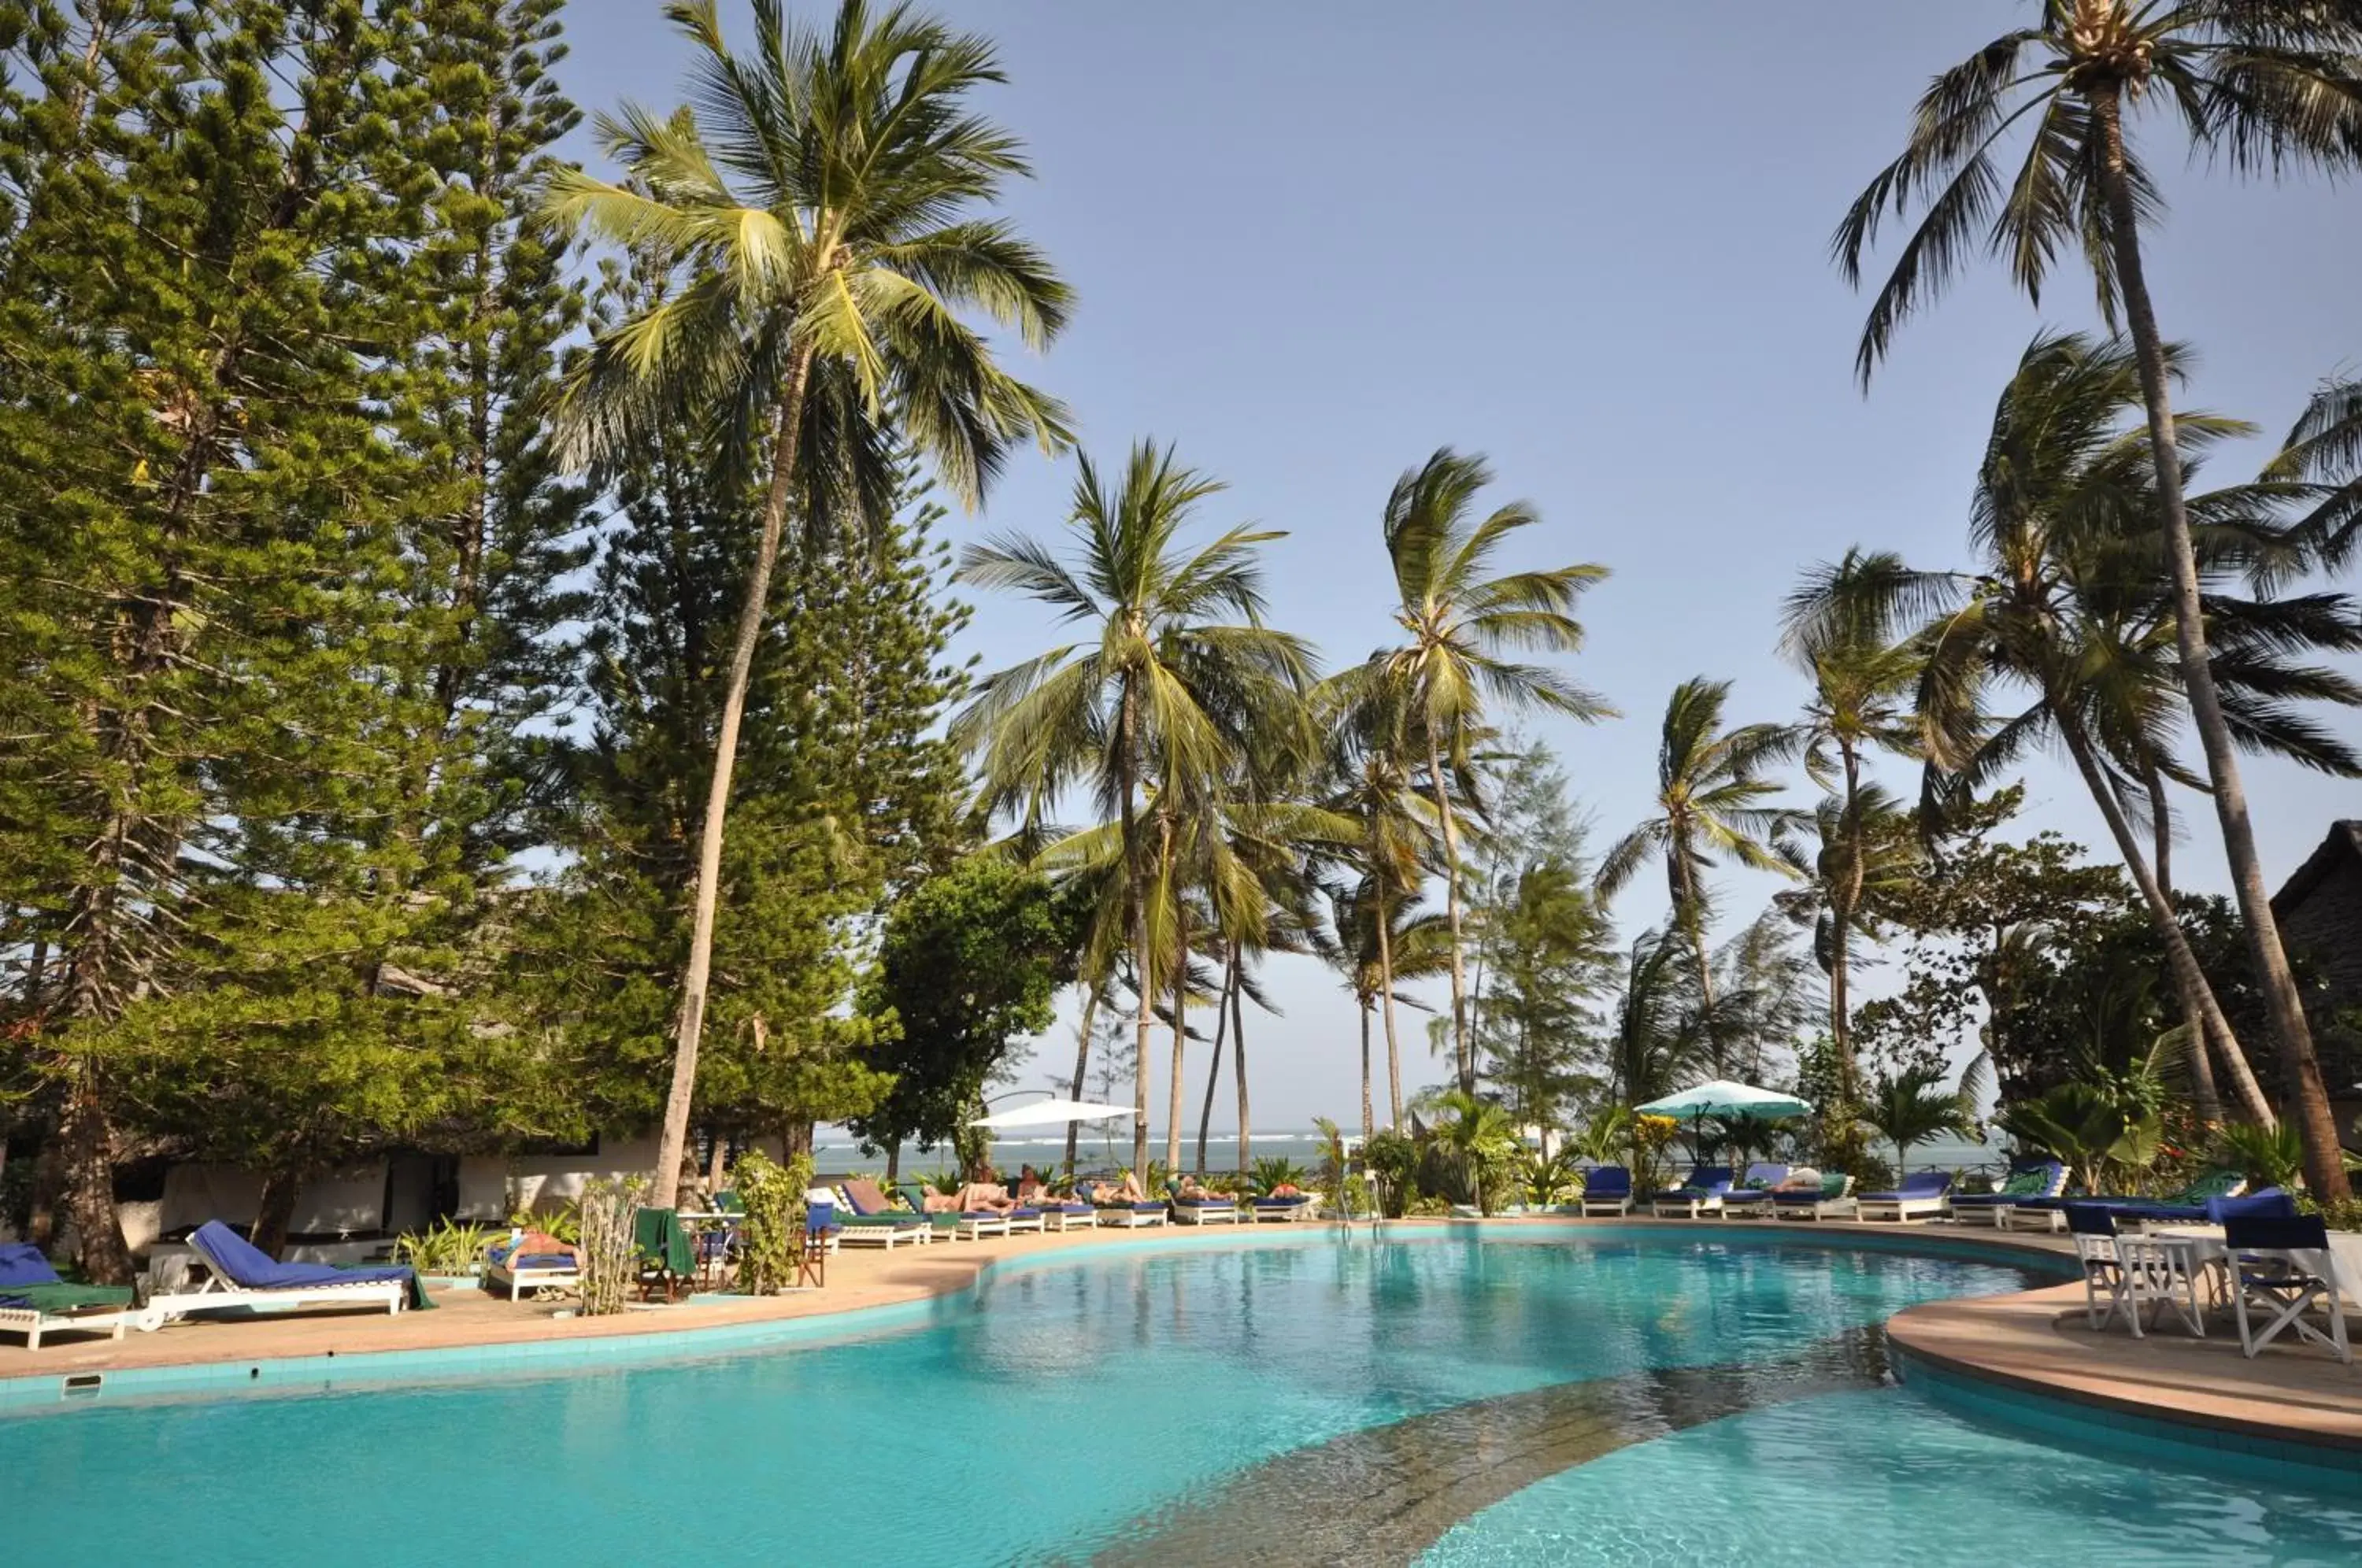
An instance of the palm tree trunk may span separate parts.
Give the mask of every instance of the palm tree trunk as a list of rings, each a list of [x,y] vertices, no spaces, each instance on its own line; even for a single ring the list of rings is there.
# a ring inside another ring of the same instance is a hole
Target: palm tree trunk
[[[1230,1000],[1234,1075],[1238,1105],[1238,1172],[1242,1175],[1248,1173],[1252,1163],[1249,1084],[1247,1076],[1243,1024],[1242,986],[1233,988]]]
[[[2224,1120],[2221,1102],[2208,1049],[2208,1040],[2213,1032],[2206,1022],[2202,1002],[2178,973],[2175,977],[2180,1010],[2189,1037],[2185,1051],[2192,1082],[2192,1098],[2201,1121],[2211,1125]],[[2153,757],[2144,757],[2144,783],[2149,804],[2153,846],[2153,870],[2160,890],[2169,906],[2174,899],[2171,868],[2172,820],[2163,779]],[[2226,1063],[2236,1073],[2247,1070],[2236,1040],[2225,1042]]]
[[[1175,888],[1176,963],[1173,985],[1173,1009],[1166,1168],[1169,1174],[1177,1176],[1180,1169],[1186,1097],[1186,1016],[1190,956],[1187,906]],[[1168,848],[1166,865],[1171,866],[1171,856]]]
[[[1849,1035],[1849,940],[1851,917],[1859,902],[1865,871],[1860,808],[1859,758],[1849,738],[1838,742],[1844,763],[1846,795],[1843,815],[1847,863],[1831,891],[1830,1025],[1833,1047],[1838,1060],[1840,1100],[1850,1106],[1857,1099],[1857,1072]]]
[[[1446,891],[1450,944],[1453,1038],[1457,1080],[1462,1093],[1473,1094],[1475,1087],[1474,1069],[1467,1036],[1466,989],[1462,947],[1459,837],[1439,747],[1431,735],[1428,748],[1431,778],[1446,849]]]
[[[1238,984],[1238,952],[1236,944],[1231,944],[1226,956],[1223,983],[1217,1003],[1217,1030],[1213,1042],[1208,1083],[1202,1104],[1196,1147],[1195,1173],[1202,1176],[1207,1171],[1207,1151],[1211,1112],[1217,1090],[1229,1018],[1228,1008],[1232,989]]]
[[[2177,988],[2184,988],[2199,1006],[2202,1027],[2213,1030],[2224,1040],[2235,1040],[2171,906],[2152,872],[2079,717],[2062,701],[2053,700],[2050,709],[2062,738],[2106,824],[2167,948]],[[2250,1075],[2235,1074],[2248,1114],[2266,1128],[2276,1124],[2272,1110]]]
[[[1667,849],[1669,870],[1676,917],[1690,939],[1709,1049],[1716,1078],[1727,1076],[1720,1029],[1716,1021],[1713,975],[1705,937],[1704,916],[1687,854],[1682,852],[1683,841],[1677,834]]]
[[[2308,1187],[2324,1204],[2352,1195],[2304,1010],[2272,913],[2233,742],[2213,680],[2204,632],[2201,593],[2184,497],[2164,347],[2146,282],[2124,141],[2121,88],[2097,94],[2092,105],[2103,138],[2102,179],[2111,217],[2111,247],[2148,415],[2159,509],[2174,580],[2176,634],[2182,676],[2209,773],[2234,887],[2281,1066],[2284,1091],[2291,1096],[2304,1150]]]
[[[1134,796],[1137,783],[1138,737],[1137,696],[1130,678],[1126,679],[1120,701],[1120,832],[1131,905],[1136,1001],[1132,1174],[1145,1185],[1148,1142],[1148,1077],[1154,986],[1146,904],[1145,873],[1141,857]]]
[[[676,1025],[676,1051],[660,1138],[651,1205],[659,1209],[675,1206],[694,1091],[711,970],[724,827],[738,742],[754,659],[763,631],[769,588],[779,548],[797,458],[801,410],[814,353],[808,342],[794,350],[782,396],[758,547],[738,619],[703,821],[699,836],[699,860],[692,892],[691,942]]]
[[[1070,1092],[1071,1099],[1080,1102],[1084,1092],[1095,1015],[1100,998],[1100,987],[1096,984],[1087,984],[1086,1004],[1080,1023],[1076,1062]],[[1071,1177],[1076,1165],[1079,1122],[1068,1121],[1064,1157],[1064,1172]]]
[[[1374,1132],[1373,1095],[1371,1042],[1371,1005],[1365,998],[1360,1005],[1361,1084],[1362,1131],[1365,1143]]]
[[[1373,880],[1379,961],[1380,996],[1387,1049],[1390,1115],[1390,1126],[1400,1128],[1404,1116],[1399,1045],[1396,1027],[1390,939],[1389,917],[1382,877]]]

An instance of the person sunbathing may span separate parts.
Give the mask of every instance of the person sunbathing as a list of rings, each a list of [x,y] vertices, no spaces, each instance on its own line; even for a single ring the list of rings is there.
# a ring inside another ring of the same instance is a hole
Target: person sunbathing
[[[962,1188],[957,1200],[961,1210],[965,1212],[987,1212],[1004,1215],[1019,1207],[1019,1203],[1010,1198],[1005,1187],[996,1183],[987,1182],[971,1182]]]
[[[1102,1208],[1145,1202],[1145,1196],[1133,1175],[1128,1171],[1122,1173],[1120,1184],[1101,1180],[1090,1182],[1086,1189],[1088,1201]]]

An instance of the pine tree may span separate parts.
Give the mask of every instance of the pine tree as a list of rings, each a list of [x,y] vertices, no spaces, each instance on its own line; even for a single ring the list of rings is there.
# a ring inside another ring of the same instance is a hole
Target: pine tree
[[[695,1118],[712,1133],[778,1135],[805,1146],[813,1122],[858,1116],[874,1106],[889,1083],[863,1062],[881,1025],[849,1010],[879,902],[950,864],[962,845],[959,760],[936,732],[966,679],[944,657],[967,612],[940,597],[949,561],[932,533],[941,513],[912,481],[897,518],[874,545],[802,553],[783,562],[754,669],[734,783],[707,1042]],[[721,713],[712,670],[726,650],[745,562],[756,539],[760,499],[693,430],[672,426],[612,478],[621,525],[602,544],[587,652],[593,728],[570,761],[580,800],[564,846],[576,857],[562,883],[536,900],[525,966],[566,1013],[600,1120],[608,1126],[652,1125],[661,1110],[676,977],[687,949],[697,825]]]
[[[7,730],[34,741],[0,757],[0,888],[13,903],[11,941],[45,955],[19,979],[16,1034],[56,1114],[68,1205],[92,1276],[127,1275],[109,1170],[117,1126],[266,1172],[258,1238],[270,1244],[304,1176],[338,1159],[506,1102],[483,1086],[527,1059],[480,1027],[455,977],[388,987],[389,955],[425,950],[419,889],[448,835],[418,815],[421,740],[443,733],[435,673],[451,663],[450,617],[418,613],[423,540],[467,493],[431,431],[445,383],[432,347],[453,317],[440,254],[458,227],[438,160],[457,167],[473,103],[451,61],[468,40],[448,10],[378,9],[354,0],[231,0],[199,10],[133,2],[0,34],[42,89],[1,98],[0,486],[9,499],[0,551],[0,646]]]

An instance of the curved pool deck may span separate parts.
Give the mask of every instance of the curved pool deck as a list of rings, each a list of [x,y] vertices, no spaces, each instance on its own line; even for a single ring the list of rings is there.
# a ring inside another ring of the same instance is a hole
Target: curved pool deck
[[[685,1305],[596,1319],[554,1317],[549,1307],[494,1301],[468,1289],[442,1292],[432,1313],[346,1314],[184,1322],[149,1335],[52,1341],[38,1353],[0,1344],[0,1411],[55,1409],[90,1396],[198,1395],[237,1387],[300,1389],[333,1377],[342,1383],[664,1360],[865,1333],[922,1320],[999,1266],[1049,1264],[1119,1249],[1286,1244],[1320,1225],[1096,1231],[840,1253],[830,1262],[828,1288],[768,1298],[703,1297]],[[2242,1357],[2235,1337],[2096,1335],[2085,1327],[2081,1286],[2070,1282],[2013,1294],[1926,1303],[1891,1319],[1887,1333],[1904,1374],[2066,1402],[2106,1420],[2153,1424],[2204,1447],[2297,1445],[2335,1468],[2362,1467],[2362,1370],[2348,1370],[2317,1351],[2270,1347],[2254,1362]],[[2071,1268],[2072,1252],[2061,1239],[1917,1225],[1829,1223],[1777,1226],[1778,1239],[1792,1244],[1873,1245]],[[1773,1223],[1553,1218],[1483,1220],[1485,1231],[1650,1231],[1667,1235],[1767,1237]],[[1404,1220],[1388,1231],[1451,1230],[1478,1221]]]

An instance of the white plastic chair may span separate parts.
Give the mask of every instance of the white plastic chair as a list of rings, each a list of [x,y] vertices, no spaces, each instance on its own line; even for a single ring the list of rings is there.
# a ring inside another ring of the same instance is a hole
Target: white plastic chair
[[[2131,1310],[2118,1254],[2120,1242],[2113,1218],[2103,1210],[2077,1205],[2068,1210],[2069,1224],[2086,1287],[2087,1317],[2091,1328],[2099,1331],[2120,1312],[2127,1317],[2134,1337],[2143,1337],[2138,1314]],[[2103,1310],[2100,1298],[2103,1290],[2108,1299]]]
[[[2143,1237],[2120,1237],[2114,1241],[2117,1297],[2129,1316],[2136,1337],[2141,1336],[2141,1315],[2144,1305],[2153,1305],[2157,1309],[2150,1319],[2152,1326],[2161,1320],[2162,1309],[2169,1305],[2196,1337],[2205,1337],[2205,1329],[2195,1281],[2190,1270],[2191,1255],[2186,1248]]]
[[[2250,1358],[2273,1339],[2292,1328],[2301,1341],[2330,1348],[2343,1364],[2352,1364],[2344,1311],[2324,1223],[2318,1215],[2290,1219],[2226,1218],[2225,1231],[2235,1307],[2244,1353]],[[2306,1316],[2317,1301],[2325,1310],[2329,1331],[2315,1328]],[[2250,1322],[2250,1307],[2260,1309],[2261,1324]]]

